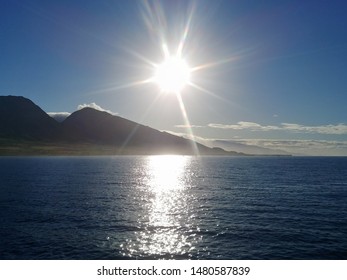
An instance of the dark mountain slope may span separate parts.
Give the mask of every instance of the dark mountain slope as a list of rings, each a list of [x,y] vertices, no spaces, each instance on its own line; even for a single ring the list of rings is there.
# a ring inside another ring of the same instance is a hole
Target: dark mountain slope
[[[202,153],[215,154],[217,151],[196,143],[192,141],[150,128],[117,116],[110,115],[109,113],[98,111],[91,108],[85,108],[70,115],[62,124],[62,135],[63,139],[73,142],[87,142],[95,144],[104,144],[116,146],[122,149],[127,149],[132,148],[137,150],[142,149],[152,153],[155,152],[166,152],[177,153],[194,154],[194,144]]]
[[[58,131],[57,131],[59,124],[45,113],[41,108],[36,105],[30,100],[23,97],[11,96],[0,96],[0,137],[3,138],[17,139],[32,140],[41,140],[54,139],[57,135]]]

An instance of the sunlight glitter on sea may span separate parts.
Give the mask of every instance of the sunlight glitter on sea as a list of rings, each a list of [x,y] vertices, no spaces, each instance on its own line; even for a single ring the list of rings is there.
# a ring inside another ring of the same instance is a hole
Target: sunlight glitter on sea
[[[194,243],[198,242],[201,237],[196,233],[199,229],[194,228],[193,219],[194,215],[191,212],[188,198],[191,194],[189,192],[189,172],[187,166],[191,158],[183,156],[153,156],[147,158],[145,173],[143,184],[145,200],[147,203],[146,210],[138,220],[139,231],[135,232],[135,237],[132,239],[128,239],[126,244],[122,244],[123,256],[133,257],[140,256],[146,258],[156,258],[154,257],[173,258],[180,256],[183,258],[187,258],[191,257],[190,252],[195,250]]]

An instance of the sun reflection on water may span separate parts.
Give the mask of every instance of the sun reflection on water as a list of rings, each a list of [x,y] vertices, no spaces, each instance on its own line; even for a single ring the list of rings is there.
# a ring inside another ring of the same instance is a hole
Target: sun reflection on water
[[[171,192],[173,190],[182,190],[185,186],[184,173],[188,158],[184,156],[170,156],[167,155],[163,156],[153,156],[148,158],[148,168],[149,184],[153,191],[157,193],[167,192]]]
[[[199,240],[194,225],[194,215],[192,209],[190,190],[190,178],[191,174],[189,168],[190,157],[182,156],[151,156],[146,159],[145,170],[143,174],[143,200],[146,204],[145,211],[140,214],[137,222],[139,230],[135,232],[134,238],[128,240],[123,246],[123,254],[130,257],[149,258],[190,258],[192,253],[195,249],[194,244]]]

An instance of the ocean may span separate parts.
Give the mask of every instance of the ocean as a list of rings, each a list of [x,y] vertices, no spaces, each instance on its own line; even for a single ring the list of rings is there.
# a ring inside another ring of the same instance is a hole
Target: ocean
[[[179,156],[144,156],[110,157],[0,157],[0,259],[65,259],[69,260],[84,259],[231,259],[251,260],[256,259],[347,259],[347,157],[201,157]]]

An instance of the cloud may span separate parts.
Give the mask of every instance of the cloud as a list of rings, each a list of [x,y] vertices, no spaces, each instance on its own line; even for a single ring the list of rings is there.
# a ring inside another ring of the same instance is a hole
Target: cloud
[[[65,112],[48,112],[47,114],[51,117],[55,119],[56,121],[61,122],[65,120],[68,116],[70,116],[71,113]]]
[[[312,133],[319,134],[340,135],[347,134],[347,125],[342,123],[335,125],[331,124],[325,125],[311,126],[307,126],[299,124],[287,123],[282,123],[277,126],[267,125],[263,125],[253,122],[248,122],[242,121],[235,124],[220,124],[212,123],[208,124],[208,127],[219,129],[243,130],[260,131],[284,131],[298,133]]]
[[[347,156],[347,141],[312,140],[272,139],[219,139],[205,138],[184,133],[180,133],[169,131],[165,131],[171,134],[193,140],[210,147],[219,147],[231,151],[235,151],[250,154],[266,155],[283,154],[317,156]]]
[[[244,142],[245,143],[261,146],[266,148],[275,149],[279,149],[284,150],[293,154],[304,155],[312,155],[316,156],[320,155],[325,156],[347,156],[347,141],[339,141],[317,140],[287,140],[265,139],[245,139]]]
[[[282,123],[282,129],[287,130],[295,132],[316,133],[321,134],[331,134],[340,135],[347,134],[347,125],[343,124],[343,123],[335,125],[329,124],[330,125],[311,126],[307,126],[296,124],[286,123]]]
[[[293,140],[271,139],[225,139],[221,141],[232,143],[236,143],[248,146],[249,147],[258,147],[262,149],[268,149],[274,151],[284,151],[291,154],[296,155],[324,156],[347,156],[347,141],[339,141],[317,140]],[[219,143],[217,142],[221,140],[214,140],[214,143]]]
[[[212,123],[208,124],[208,127],[216,128],[221,129],[226,129],[241,130],[248,129],[254,131],[268,131],[281,129],[279,127],[275,126],[263,126],[257,123],[241,121],[236,124],[220,124]]]
[[[184,124],[182,125],[175,125],[175,127],[180,128],[201,128],[205,126],[197,125],[190,125],[192,124],[188,125]]]
[[[105,109],[93,102],[94,103],[86,104],[82,104],[77,106],[77,110],[80,110],[87,107],[92,108],[96,110],[103,111],[113,115],[118,115],[118,113],[115,113],[109,110],[107,110]],[[71,113],[67,112],[47,112],[48,115],[53,118],[57,121],[60,122],[64,121],[67,117],[71,115]]]
[[[118,113],[113,112],[109,110],[105,109],[93,102],[92,103],[86,104],[82,104],[77,106],[77,110],[80,110],[84,108],[93,108],[93,109],[101,111],[106,112],[113,115],[118,115]]]

